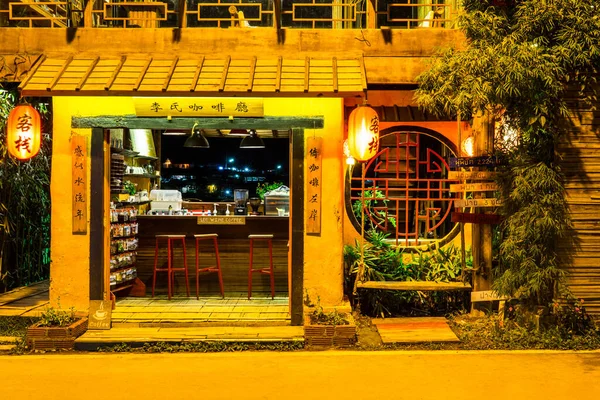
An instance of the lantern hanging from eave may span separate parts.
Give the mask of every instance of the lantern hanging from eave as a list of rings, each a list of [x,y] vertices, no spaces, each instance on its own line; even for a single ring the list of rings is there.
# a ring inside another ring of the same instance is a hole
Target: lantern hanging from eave
[[[28,104],[22,104],[16,106],[10,113],[6,125],[7,147],[10,154],[20,160],[27,160],[33,157],[39,152],[41,144],[41,120],[40,115],[37,110]]]
[[[353,158],[357,161],[362,162],[367,161],[376,155],[379,149],[379,118],[377,112],[369,106],[364,105],[356,108],[351,112],[348,121],[348,148]]]

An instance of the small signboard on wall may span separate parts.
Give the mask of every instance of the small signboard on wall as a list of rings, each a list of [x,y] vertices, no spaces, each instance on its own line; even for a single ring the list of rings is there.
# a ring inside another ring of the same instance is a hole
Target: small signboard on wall
[[[321,188],[322,184],[322,137],[309,137],[307,140],[306,166],[307,170],[307,185],[306,230],[307,233],[317,234],[321,232],[321,214],[322,192]]]
[[[72,234],[87,234],[87,146],[86,137],[73,133],[71,137],[72,173]]]
[[[94,300],[90,300],[90,304],[88,324],[88,330],[107,330],[111,328],[112,305],[112,301]]]

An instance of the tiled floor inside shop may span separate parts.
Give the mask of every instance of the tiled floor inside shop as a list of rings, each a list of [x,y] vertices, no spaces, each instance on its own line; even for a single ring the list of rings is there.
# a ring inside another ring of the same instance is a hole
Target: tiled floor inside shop
[[[248,299],[246,294],[241,293],[234,295],[227,294],[224,300],[219,296],[207,297],[173,297],[169,301],[166,295],[160,296],[140,298],[130,297],[118,298],[112,314],[112,324],[133,324],[140,323],[145,325],[149,323],[211,323],[236,323],[246,324],[257,323],[268,323],[272,325],[284,325],[290,323],[289,306],[289,298],[285,295],[276,296],[273,300],[268,294],[253,294],[252,299]]]

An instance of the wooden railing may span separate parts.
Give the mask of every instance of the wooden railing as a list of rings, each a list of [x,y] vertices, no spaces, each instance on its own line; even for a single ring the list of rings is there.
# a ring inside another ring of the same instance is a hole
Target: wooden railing
[[[381,28],[406,29],[433,28],[454,28],[454,19],[457,13],[457,0],[306,0],[302,1],[288,0],[206,0],[109,0],[91,0],[84,6],[82,0],[19,0],[0,1],[0,27],[63,27],[74,26],[101,27],[159,27],[164,28],[183,27],[187,28],[202,27],[227,28],[232,27],[253,28],[268,27],[322,29],[377,29]]]

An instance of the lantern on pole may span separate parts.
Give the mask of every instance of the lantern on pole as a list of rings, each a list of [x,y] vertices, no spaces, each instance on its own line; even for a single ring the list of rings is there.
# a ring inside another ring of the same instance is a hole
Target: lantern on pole
[[[372,108],[366,105],[355,108],[351,113],[348,120],[348,148],[352,156],[356,161],[361,162],[367,161],[376,155],[379,149],[379,118],[377,112]]]
[[[20,160],[27,160],[33,157],[39,152],[41,145],[41,117],[37,110],[28,104],[22,104],[16,106],[10,113],[6,125],[7,147],[10,154],[14,157]]]

